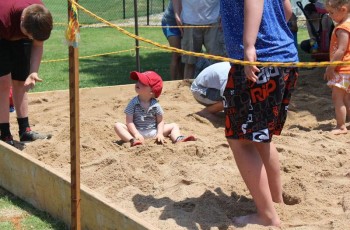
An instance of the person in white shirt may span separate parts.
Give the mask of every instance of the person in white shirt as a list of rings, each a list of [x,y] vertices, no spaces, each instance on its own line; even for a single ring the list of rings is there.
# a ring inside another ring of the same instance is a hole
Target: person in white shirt
[[[202,105],[207,106],[203,110],[203,112],[208,112],[212,114],[217,113],[224,110],[223,101],[223,94],[227,81],[229,71],[231,67],[230,62],[219,62],[209,66],[199,73],[199,74],[195,79],[191,85],[191,91],[195,99]]]

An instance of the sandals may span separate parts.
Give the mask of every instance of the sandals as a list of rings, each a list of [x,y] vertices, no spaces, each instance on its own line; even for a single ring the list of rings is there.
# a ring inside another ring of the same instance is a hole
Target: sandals
[[[132,138],[130,141],[131,148],[132,147],[139,145],[142,145],[142,142],[137,140],[138,139]]]
[[[177,137],[175,141],[175,143],[184,142],[190,141],[194,141],[197,139],[192,135],[186,137],[182,135],[178,137]]]

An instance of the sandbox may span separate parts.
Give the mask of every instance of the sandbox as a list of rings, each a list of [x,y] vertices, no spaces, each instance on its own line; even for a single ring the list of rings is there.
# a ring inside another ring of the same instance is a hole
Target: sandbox
[[[29,203],[38,209],[49,213],[55,218],[62,220],[69,226],[71,221],[70,202],[70,179],[60,173],[51,167],[33,158],[27,154],[13,147],[0,142],[0,186]],[[109,204],[109,200],[81,184],[81,225],[82,229],[113,229],[134,230],[157,229],[148,223],[133,215],[113,205]]]

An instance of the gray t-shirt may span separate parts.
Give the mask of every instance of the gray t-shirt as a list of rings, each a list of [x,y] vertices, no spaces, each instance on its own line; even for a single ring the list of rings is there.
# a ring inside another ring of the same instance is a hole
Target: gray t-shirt
[[[191,86],[191,91],[195,90],[199,88],[211,88],[215,89],[220,90],[220,95],[222,96],[225,89],[228,77],[229,69],[230,71],[231,66],[229,62],[219,62],[209,66],[199,73],[199,74],[195,79]],[[200,86],[201,87],[196,87],[196,86]]]

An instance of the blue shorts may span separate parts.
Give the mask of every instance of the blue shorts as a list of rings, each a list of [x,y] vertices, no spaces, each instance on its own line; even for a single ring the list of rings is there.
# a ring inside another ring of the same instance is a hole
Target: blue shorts
[[[173,27],[171,26],[177,26],[177,24],[170,24],[166,22],[162,21],[162,29],[164,34],[166,38],[173,36],[181,37],[181,32],[179,28]]]

